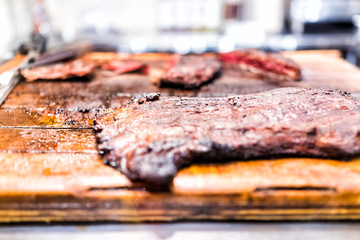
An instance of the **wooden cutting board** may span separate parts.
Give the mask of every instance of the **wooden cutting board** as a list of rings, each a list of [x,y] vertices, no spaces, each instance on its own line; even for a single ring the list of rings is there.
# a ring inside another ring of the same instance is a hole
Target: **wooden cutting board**
[[[144,92],[159,92],[163,95],[190,96],[224,96],[262,91],[285,86],[296,86],[335,89],[352,92],[355,96],[360,93],[360,70],[340,58],[337,51],[313,51],[284,53],[299,63],[303,70],[303,81],[279,86],[225,72],[219,79],[197,91],[188,91],[169,89],[160,89],[152,85],[147,76],[138,74],[127,74],[119,76],[105,71],[99,71],[91,81],[40,81],[31,83],[21,82],[9,96],[0,109],[0,222],[67,221],[97,221],[102,220],[139,222],[144,221],[163,221],[209,219],[220,220],[301,220],[324,219],[360,219],[360,159],[355,158],[347,162],[317,159],[278,159],[228,163],[223,165],[195,165],[181,171],[176,177],[170,192],[149,192],[140,184],[131,183],[126,177],[113,169],[102,164],[96,145],[93,129],[93,118],[101,109],[119,107],[130,101],[132,97]],[[161,66],[169,55],[165,54],[141,54],[130,57],[145,62],[152,66]],[[105,59],[128,57],[123,54],[104,54],[92,53],[85,57],[101,61]]]

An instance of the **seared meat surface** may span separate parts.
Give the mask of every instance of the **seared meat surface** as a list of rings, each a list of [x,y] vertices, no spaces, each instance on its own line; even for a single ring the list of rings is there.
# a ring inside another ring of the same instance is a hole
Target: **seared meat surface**
[[[301,156],[342,158],[360,153],[360,104],[348,94],[336,91],[296,88],[282,88],[260,93],[223,98],[205,98],[149,97],[130,104],[126,107],[110,111],[98,117],[96,121],[97,138],[99,145],[99,149],[103,151],[105,163],[117,168],[131,179],[144,181],[154,185],[166,185],[170,183],[179,169],[196,161],[213,161],[242,160],[260,157],[285,156]]]
[[[93,62],[86,62],[80,59],[79,59],[68,62],[51,64],[34,68],[24,69],[19,70],[21,74],[27,81],[31,82],[40,79],[44,80],[65,79],[76,77],[83,77],[92,74],[96,66]]]
[[[249,50],[239,50],[231,52],[219,54],[219,59],[223,62],[224,68],[236,70],[241,71],[245,71],[253,73],[265,80],[273,82],[292,81],[296,81],[300,80],[301,75],[301,71],[299,66],[295,62],[290,59],[285,57],[279,53],[267,53],[254,49]]]
[[[155,80],[154,82],[159,84],[162,86],[178,87],[188,89],[192,89],[197,88],[209,81],[213,79],[220,70],[221,65],[219,61],[214,57],[208,57],[197,55],[184,55],[182,56],[176,55],[170,59],[168,65],[168,69],[163,73],[159,76],[155,76]]]
[[[102,69],[107,70],[113,71],[119,74],[130,72],[142,72],[146,70],[146,66],[142,63],[137,61],[115,60],[111,60],[102,64]]]

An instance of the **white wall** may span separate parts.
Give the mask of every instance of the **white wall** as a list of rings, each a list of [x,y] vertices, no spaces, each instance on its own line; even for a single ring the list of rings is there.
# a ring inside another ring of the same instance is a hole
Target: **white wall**
[[[51,21],[55,31],[62,29],[68,29],[69,33],[78,31],[85,23],[89,23],[89,19],[84,18],[85,15],[91,16],[92,21],[100,27],[110,25],[120,30],[122,34],[128,35],[139,34],[144,35],[155,34],[157,31],[157,26],[159,18],[159,8],[161,0],[46,0],[49,12],[52,17]],[[252,20],[256,21],[264,28],[267,33],[277,33],[281,31],[284,14],[284,0],[247,0],[250,6],[248,15]],[[225,0],[214,0],[219,2],[219,8]],[[177,2],[186,4],[186,0],[177,0]],[[220,16],[212,16],[216,18]],[[193,0],[187,0],[190,2]]]
[[[31,10],[30,7],[30,0],[0,0],[0,30],[1,34],[0,41],[0,60],[6,57],[5,55],[10,50],[15,48],[23,41],[29,37],[30,31],[32,25],[30,15]]]
[[[282,29],[283,25],[285,1],[283,0],[250,0],[251,8],[251,12],[250,14],[252,19],[262,26],[266,32],[271,34],[275,33],[279,33]]]
[[[7,47],[9,44],[14,35],[12,29],[11,25],[9,8],[7,6],[7,1],[3,0],[0,0],[0,27],[1,31],[0,44],[0,53],[1,54],[5,52]],[[1,55],[0,55],[0,59],[2,58]]]
[[[156,12],[157,0],[106,0],[47,0],[47,4],[50,15],[52,16],[51,21],[54,31],[66,28],[70,31],[77,31],[82,28],[84,24],[93,21],[100,28],[103,26],[110,25],[120,30],[124,34],[151,34],[156,32]]]
[[[60,32],[65,29],[63,37],[71,40],[74,35],[86,25],[88,26],[93,24],[95,28],[101,32],[108,26],[110,26],[121,34],[129,36],[136,35],[152,35],[157,33],[159,16],[159,8],[161,0],[44,0],[48,11],[53,32]],[[28,38],[31,27],[30,7],[33,0],[0,0],[0,55],[11,46],[19,45],[21,40]],[[283,17],[283,8],[284,0],[247,0],[250,5],[249,17],[263,27],[266,33],[277,33],[281,30]],[[226,0],[213,0],[219,2],[219,7]],[[187,2],[184,0],[176,0],[179,2]]]

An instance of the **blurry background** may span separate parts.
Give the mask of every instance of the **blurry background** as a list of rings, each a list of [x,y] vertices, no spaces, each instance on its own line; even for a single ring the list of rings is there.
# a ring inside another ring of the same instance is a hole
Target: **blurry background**
[[[338,49],[342,51],[344,57],[352,63],[357,63],[360,56],[360,35],[359,31],[360,21],[360,0],[354,0],[130,0],[14,0],[0,0],[0,28],[1,32],[0,45],[0,59],[4,60],[13,56],[14,50],[23,42],[29,39],[30,34],[35,24],[42,33],[50,38],[50,47],[78,40],[89,40],[110,49],[131,52],[168,51],[183,53],[194,52],[199,53],[207,51],[230,51],[236,48],[256,47],[272,51],[306,49]]]

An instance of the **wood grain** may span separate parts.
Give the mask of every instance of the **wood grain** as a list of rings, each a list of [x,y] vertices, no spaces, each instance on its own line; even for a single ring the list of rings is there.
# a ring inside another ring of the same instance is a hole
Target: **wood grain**
[[[98,71],[94,79],[86,80],[22,82],[17,86],[0,109],[0,222],[46,221],[128,221],[135,222],[209,219],[220,220],[269,220],[360,219],[360,160],[355,158],[347,162],[319,159],[277,159],[242,162],[233,162],[222,165],[211,164],[205,165],[195,165],[178,172],[170,192],[150,192],[140,183],[131,182],[116,170],[102,164],[96,145],[94,133],[92,129],[95,114],[105,108],[115,108],[123,106],[135,96],[145,92],[159,92],[163,95],[188,96],[225,96],[263,91],[283,86],[313,87],[351,91],[356,96],[360,96],[360,74],[359,69],[342,60],[336,52],[301,52],[285,53],[299,63],[303,70],[303,80],[298,83],[289,83],[279,86],[254,79],[247,75],[227,71],[218,79],[198,90],[192,91],[162,88],[152,85],[148,76],[140,74],[129,74],[119,75],[106,71]],[[152,67],[163,67],[170,54],[141,54],[137,55],[92,53],[84,56],[100,63],[115,58],[130,58],[145,62]]]
[[[11,69],[12,68],[16,67],[22,63],[25,59],[26,55],[18,54],[13,58],[13,59],[7,62],[0,66],[0,74],[6,71]]]
[[[27,152],[30,153],[98,153],[96,146],[95,137],[92,129],[44,129],[22,128],[0,128],[0,152],[23,153]]]
[[[291,158],[292,159],[263,160],[244,162],[237,162],[224,164],[202,165],[194,166],[180,171],[174,181],[173,185],[174,192],[178,193],[195,194],[231,194],[250,193],[265,194],[271,192],[285,192],[289,191],[308,192],[323,192],[324,194],[353,193],[360,194],[360,159],[355,159],[345,162],[321,159]]]
[[[2,108],[0,111],[0,128],[67,128],[92,128],[94,125],[94,117],[98,111],[92,110],[88,112],[79,111],[73,110],[53,109],[30,109],[22,108],[8,109]]]
[[[201,190],[195,194],[193,190],[186,191],[175,184],[173,193],[153,193],[146,191],[143,187],[134,185],[123,176],[113,169],[101,164],[101,159],[95,154],[0,154],[0,171],[2,178],[0,182],[0,221],[92,221],[96,220],[135,221],[165,221],[193,219],[207,219],[222,220],[227,219],[258,220],[355,219],[359,217],[359,191],[342,191],[340,187],[333,191],[328,191],[312,189],[273,189],[274,184],[286,185],[283,178],[275,176],[264,177],[264,173],[272,171],[282,172],[283,176],[289,176],[285,169],[294,172],[294,168],[302,173],[297,173],[292,176],[291,182],[302,182],[306,181],[313,182],[313,178],[305,179],[304,173],[321,177],[334,182],[333,177],[337,166],[342,172],[346,168],[351,174],[339,174],[337,183],[339,187],[343,184],[348,185],[350,177],[356,186],[359,175],[359,159],[349,163],[316,160],[306,159],[300,159],[294,164],[294,159],[287,159],[270,162],[255,161],[244,163],[231,163],[223,167],[196,165],[184,170],[176,177],[178,181],[182,181],[185,175],[198,179],[206,179],[209,174],[228,184],[228,176],[238,177],[240,171],[250,173],[255,181],[249,181],[249,176],[244,176],[249,184],[253,186],[262,187],[261,191],[254,191],[245,184],[232,184],[233,192],[203,192],[214,183],[205,181],[207,187],[199,189],[198,182],[187,181],[183,182],[190,190],[195,184],[195,190]],[[299,171],[299,166],[306,164],[311,169],[302,167]],[[259,171],[248,171],[249,168],[260,169]],[[311,173],[320,165],[316,173]],[[322,187],[326,186],[326,181],[323,181]],[[330,168],[331,174],[326,174]],[[277,165],[274,169],[271,164]]]
[[[103,164],[101,159],[97,153],[93,154],[61,153],[46,153],[42,154],[26,153],[0,153],[0,173],[1,177],[0,186],[0,203],[6,201],[12,202],[8,197],[12,195],[16,196],[20,195],[25,197],[29,195],[33,197],[39,194],[46,194],[51,198],[52,194],[67,195],[81,195],[92,188],[130,187],[131,183],[124,175],[120,174],[114,169]],[[52,200],[59,204],[62,202],[55,199]]]
[[[102,109],[117,108],[122,106],[127,103],[131,102],[131,97],[116,96],[116,94],[96,95],[89,95],[85,96],[81,95],[72,95],[74,94],[71,89],[66,89],[69,90],[62,94],[46,95],[30,94],[12,94],[8,97],[6,101],[2,106],[3,109],[25,108],[30,109],[52,109],[57,110],[61,109],[66,110],[95,110]],[[71,93],[70,95],[67,93]]]

